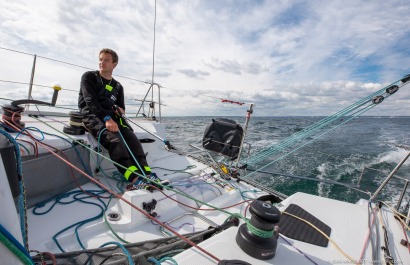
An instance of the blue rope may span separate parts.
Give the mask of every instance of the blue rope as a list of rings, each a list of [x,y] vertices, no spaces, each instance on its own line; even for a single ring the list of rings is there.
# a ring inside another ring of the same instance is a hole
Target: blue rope
[[[121,131],[119,131],[119,134],[125,145],[128,151],[131,155],[134,161],[135,162],[142,173],[145,178],[146,176],[146,175],[144,171],[133,154],[128,145],[123,137],[121,133]]]
[[[111,244],[115,245],[122,249],[125,254],[126,254],[128,261],[129,265],[135,265],[134,260],[133,262],[132,257],[131,255],[125,247],[121,244],[117,242],[113,241],[105,243],[99,247],[101,248]]]
[[[26,127],[24,128],[18,132],[15,138],[16,139],[18,138],[20,134],[21,134],[26,130],[30,130],[32,129],[39,132],[41,135],[42,136],[40,140],[36,139],[41,142],[41,141],[45,139],[44,134],[41,130],[35,127]]]
[[[146,260],[150,262],[151,262],[156,265],[161,265],[162,262],[167,261],[171,261],[173,264],[178,265],[178,264],[173,258],[169,257],[164,257],[159,260],[157,260],[157,259],[153,257],[150,257]]]
[[[72,142],[71,142],[67,139],[59,135],[49,133],[45,132],[42,132],[43,136],[44,134],[46,135],[53,136],[61,139],[65,141],[70,144],[77,154],[78,157],[85,171],[88,175],[92,175],[91,170],[91,168],[85,164],[84,160],[79,151],[76,145]],[[98,184],[97,186],[99,187]]]
[[[8,133],[4,130],[0,130],[0,133],[4,135],[13,145],[14,146],[16,162],[17,166],[17,172],[21,179],[19,180],[20,194],[18,198],[18,205],[20,216],[20,225],[24,244],[27,248],[28,244],[27,237],[27,232],[25,226],[25,219],[26,221],[25,211],[24,196],[25,192],[23,183],[22,172],[22,165],[21,156],[17,141]]]
[[[123,137],[121,133],[121,131],[118,131],[119,134],[127,149],[129,153],[138,167],[140,171],[141,173],[142,171],[142,176],[143,176],[145,179],[146,175],[144,171],[140,165],[131,151],[128,145]],[[100,148],[100,140],[102,133],[107,129],[105,128],[102,130],[101,130],[98,136],[98,148]],[[138,174],[136,175],[141,176],[141,174],[134,172],[134,174]]]
[[[2,234],[15,246],[25,255],[31,260],[33,259],[31,257],[27,251],[13,235],[11,235],[0,223],[0,233]]]
[[[17,141],[8,133],[4,130],[0,130],[0,133],[4,135],[9,141],[13,143],[15,152],[16,154],[16,161],[18,174],[21,176],[22,174],[22,165],[21,156]]]
[[[82,243],[78,232],[79,228],[85,224],[93,221],[98,219],[102,217],[107,207],[107,205],[99,198],[97,196],[106,192],[102,190],[86,190],[85,192],[93,194],[89,195],[83,193],[83,191],[74,191],[70,192],[60,195],[41,203],[39,203],[33,207],[33,214],[38,215],[43,215],[48,213],[58,204],[67,205],[78,201],[83,203],[97,206],[101,211],[97,216],[77,222],[61,230],[55,234],[52,238],[61,252],[65,252],[59,243],[57,237],[64,232],[74,227],[75,227],[75,232],[76,238],[78,242],[82,249],[86,249]],[[39,213],[38,209],[44,207],[47,203],[53,201],[55,202],[45,211]],[[84,199],[93,198],[96,197],[102,204],[95,203],[87,201]],[[72,199],[68,201],[62,201],[68,197],[72,196]],[[79,197],[83,195],[85,197]]]

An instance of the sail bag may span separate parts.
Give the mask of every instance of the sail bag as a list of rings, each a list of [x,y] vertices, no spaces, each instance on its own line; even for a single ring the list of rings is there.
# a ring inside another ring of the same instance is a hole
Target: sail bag
[[[243,128],[233,120],[222,118],[215,118],[217,119],[212,119],[212,123],[207,126],[204,133],[203,142],[203,147],[208,150],[216,152],[221,155],[227,156],[231,158],[236,158],[239,152],[240,146],[242,141],[243,133]]]

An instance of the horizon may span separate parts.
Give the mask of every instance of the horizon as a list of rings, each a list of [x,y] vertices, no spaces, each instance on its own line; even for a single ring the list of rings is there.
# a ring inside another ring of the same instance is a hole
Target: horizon
[[[183,116],[187,114],[233,116],[241,115],[244,109],[220,103],[222,99],[246,103],[256,103],[258,116],[327,116],[380,89],[410,73],[410,48],[407,44],[410,39],[410,20],[404,19],[410,11],[410,3],[404,0],[392,2],[379,0],[368,2],[349,0],[303,2],[296,0],[282,2],[270,1],[171,1],[137,1],[122,0],[121,4],[91,0],[81,7],[73,9],[74,1],[50,1],[7,0],[0,3],[4,11],[0,17],[0,54],[6,63],[0,64],[0,88],[4,98],[26,98],[34,54],[38,55],[32,96],[38,100],[50,100],[50,93],[43,89],[59,82],[63,89],[56,105],[75,105],[81,76],[87,69],[98,69],[98,53],[102,47],[113,48],[119,55],[119,63],[113,76],[124,85],[128,106],[144,97],[152,77],[161,86],[161,101],[170,116]],[[366,114],[373,116],[410,116],[410,91],[406,87]],[[154,16],[157,9],[155,52],[155,62],[153,66]],[[12,53],[3,49],[18,50],[21,54]],[[14,81],[22,84],[12,84],[3,81]]]

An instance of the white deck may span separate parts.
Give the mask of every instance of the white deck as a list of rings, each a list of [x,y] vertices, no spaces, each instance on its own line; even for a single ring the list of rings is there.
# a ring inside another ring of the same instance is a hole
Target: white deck
[[[368,231],[367,220],[367,205],[358,205],[315,196],[303,193],[297,193],[286,199],[282,204],[281,211],[285,209],[291,203],[298,205],[331,227],[332,231],[330,237],[342,250],[355,260],[358,260],[364,247]],[[290,245],[280,237],[278,243],[276,255],[272,260],[258,260],[250,257],[239,248],[235,240],[238,228],[231,228],[213,237],[213,240],[201,243],[200,246],[220,259],[232,260],[235,259],[245,261],[251,264],[353,264],[330,242],[325,248],[284,237],[293,245]],[[410,264],[410,256],[409,249],[397,243],[404,237],[402,229],[398,221],[385,213],[389,212],[386,208],[382,213],[387,220],[386,225],[388,226],[390,245],[390,250],[393,254],[395,264]],[[191,247],[191,249],[173,258],[180,264],[215,264],[216,261],[207,256],[197,249]],[[363,258],[363,264],[385,264],[381,255],[377,262],[372,262],[369,245],[366,245],[366,254]],[[311,261],[298,251],[298,249],[312,260]],[[380,234],[381,241],[384,236]],[[395,242],[395,246],[391,243]]]
[[[250,217],[249,211],[245,213],[247,204],[243,202],[242,192],[246,191],[246,198],[254,199],[266,194],[242,182],[238,183],[232,181],[223,185],[212,183],[216,181],[224,181],[211,175],[212,169],[191,158],[166,150],[163,143],[157,139],[154,143],[143,144],[149,164],[160,177],[169,179],[178,191],[150,192],[142,190],[124,192],[123,197],[142,210],[142,204],[150,202],[154,199],[158,202],[155,210],[158,220],[167,223],[181,234],[206,230],[210,226],[222,224],[233,212]],[[330,238],[346,253],[355,260],[359,259],[364,246],[365,248],[364,264],[372,264],[369,244],[365,246],[368,230],[368,214],[367,205],[352,204],[302,193],[298,193],[289,197],[278,206],[282,212],[288,205],[295,204],[301,207],[332,228]],[[199,244],[203,248],[221,260],[241,260],[253,264],[350,264],[349,260],[330,242],[325,248],[287,238],[291,246],[283,238],[279,238],[276,256],[270,260],[257,260],[244,253],[237,245],[235,239],[238,228],[232,227]],[[78,237],[85,248],[97,248],[107,242],[119,240],[110,229],[108,223],[118,236],[129,242],[140,242],[153,239],[160,239],[165,237],[159,226],[143,214],[119,199],[111,199],[104,216],[108,216],[111,213],[118,213],[121,219],[105,221],[103,216],[78,228]],[[30,249],[46,252],[61,253],[53,238],[56,233],[76,223],[98,215],[102,210],[94,205],[76,202],[68,205],[57,205],[46,215],[34,215],[31,208],[28,213],[28,235]],[[399,243],[404,236],[401,226],[392,216],[388,209],[384,208],[382,213],[389,234],[390,246],[396,264],[410,264],[410,251]],[[178,264],[217,264],[216,260],[211,258],[194,247],[174,257]],[[82,250],[73,227],[57,237],[60,246],[66,251]],[[162,124],[143,123],[143,127],[165,139],[165,130]],[[181,195],[182,191],[202,202],[221,208],[225,208],[229,213],[218,211],[203,211],[210,207],[194,201]],[[56,137],[48,136],[47,143],[61,147],[70,147]],[[140,129],[135,129],[139,139],[155,137]],[[95,177],[104,184],[115,187],[116,182],[100,176]],[[85,140],[93,149],[97,143],[85,135],[75,138]],[[171,173],[163,168],[179,170],[184,169],[188,166],[195,166],[186,171],[190,173]],[[108,173],[115,169],[111,162],[105,161],[102,165]],[[94,183],[88,183],[81,187],[86,190],[98,189]],[[55,121],[48,122],[62,131],[63,124]],[[36,123],[36,127],[46,131],[51,131],[46,125]],[[34,119],[26,118],[26,127],[35,123]],[[381,244],[383,237],[382,230],[379,226],[379,236]],[[88,198],[86,202],[97,202],[96,198]],[[53,202],[49,202],[43,209],[49,209]],[[95,167],[95,160],[91,159],[92,171]],[[198,212],[187,206],[203,209]],[[379,261],[383,261],[381,250]],[[57,178],[59,172],[53,172]],[[178,201],[173,201],[169,197]]]

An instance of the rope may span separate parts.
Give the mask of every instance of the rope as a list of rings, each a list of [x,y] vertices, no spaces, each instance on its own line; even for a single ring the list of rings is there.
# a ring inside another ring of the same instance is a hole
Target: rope
[[[169,257],[164,257],[159,260],[156,259],[152,257],[151,257],[147,259],[147,261],[152,262],[156,265],[161,265],[163,261],[164,262],[167,261],[171,261],[173,265],[178,265],[178,264],[173,258]]]
[[[148,218],[154,221],[163,226],[174,233],[177,236],[187,243],[195,247],[212,258],[219,262],[219,259],[215,256],[187,238],[175,231],[167,225],[154,218],[147,213],[130,202],[130,201],[115,193],[110,190],[105,186],[71,163],[59,155],[53,152],[49,148],[49,147],[41,142],[37,142],[41,145],[47,150],[58,158],[63,161],[69,165],[74,169],[85,176],[90,179],[90,181],[99,186],[103,189],[107,191],[115,197],[123,201],[144,215]],[[38,140],[34,139],[32,139],[36,141]]]
[[[371,231],[374,224],[376,213],[376,208],[373,208],[369,215],[371,215],[371,221],[369,217],[368,231],[362,251],[358,260],[361,261],[362,261],[365,253],[365,251],[369,242],[369,241],[371,235]],[[370,205],[368,205],[371,211],[371,203],[368,204]]]
[[[241,218],[247,223],[250,230],[254,233],[263,237],[268,237],[272,236],[273,231],[263,231],[256,228],[249,224],[249,220],[242,216],[237,214],[233,214],[221,208],[216,207],[207,203],[203,202],[192,197],[185,193],[175,190],[173,191],[202,204],[210,207],[212,209],[205,209],[208,210],[217,210],[225,213],[230,216],[236,216]],[[112,195],[123,200],[123,201],[149,218],[153,221],[164,227],[170,231],[171,231],[176,235],[182,238],[183,240],[196,247],[214,259],[219,260],[214,256],[210,253],[205,250],[203,250],[198,246],[194,243],[189,242],[189,239],[185,239],[170,227],[168,225],[161,222],[155,219],[123,198],[116,194]],[[111,194],[113,192],[109,190],[106,187],[96,180],[89,176],[85,175],[87,177],[93,182],[104,189],[108,190]],[[86,174],[80,170],[73,165],[69,165],[82,174]],[[54,154],[62,160],[66,161],[57,154]],[[47,125],[55,130],[56,130],[53,126]],[[44,123],[42,120],[38,119],[37,120]],[[81,145],[83,143],[77,142]],[[68,165],[69,163],[67,160],[66,162]],[[200,210],[205,210],[204,208]],[[98,155],[102,155],[98,153]],[[72,140],[76,141],[75,139]],[[240,195],[243,196],[243,194]],[[184,204],[180,202],[179,203]]]
[[[384,91],[388,87],[401,81],[402,80],[397,80],[397,81],[385,87],[362,99],[348,107],[328,117],[323,119],[299,132],[292,135],[279,143],[269,147],[248,158],[242,163],[247,164],[255,164],[273,155],[286,152],[286,148],[289,148],[302,140],[307,138],[316,132],[334,124],[337,121],[344,121],[341,119],[349,114],[349,118],[345,121],[325,131],[325,132],[304,144],[261,168],[263,168],[294,152],[308,143],[309,143],[347,122],[368,111],[377,105],[373,103],[372,99],[382,93],[386,99],[391,95]]]
[[[391,265],[394,264],[394,260],[392,256],[391,255],[389,247],[389,241],[387,233],[387,230],[384,224],[383,219],[381,215],[381,206],[382,204],[380,202],[379,206],[378,217],[384,233],[384,246],[381,247],[382,251],[383,249],[385,262],[387,265]]]
[[[9,237],[7,236],[8,232],[0,225],[0,242],[7,248],[17,257],[20,259],[23,264],[28,264],[32,265],[34,264],[29,255],[25,250],[24,247],[19,244],[17,240],[15,240],[13,236]]]
[[[125,169],[128,169],[120,164],[119,164],[107,157],[102,155],[89,147],[80,141],[61,131],[52,126],[38,118],[33,116],[32,118],[33,118],[56,131],[66,136],[72,140],[74,142],[79,145],[80,145],[94,153],[106,159],[116,165]],[[169,189],[180,195],[185,197],[196,202],[197,203],[205,205],[213,209],[214,210],[218,210],[230,216],[233,214],[229,212],[217,207],[210,204],[197,199],[187,194],[176,189],[172,189],[166,186],[164,186],[160,183],[155,184],[164,188]],[[101,187],[101,184],[108,192],[112,192],[101,183],[96,180],[88,175],[84,175],[88,178],[92,178],[92,182]],[[69,162],[58,156],[61,159],[67,163],[76,170],[80,172],[82,174],[86,174],[80,169],[79,169],[73,165],[72,166]],[[143,178],[144,178],[144,176],[138,173],[134,172],[134,174],[135,174]],[[116,198],[119,195],[115,195]]]
[[[78,233],[78,229],[85,224],[98,219],[103,215],[105,211],[107,206],[97,195],[106,192],[103,190],[80,190],[78,191],[74,191],[70,192],[60,195],[41,203],[37,204],[33,209],[33,215],[43,215],[49,213],[57,204],[61,204],[66,205],[79,201],[83,203],[88,204],[94,205],[101,209],[101,212],[97,215],[93,217],[77,222],[61,230],[55,234],[52,238],[61,252],[65,252],[59,243],[57,237],[64,232],[74,227],[75,227],[75,233],[77,241],[82,249],[86,249],[82,243]],[[53,201],[54,199],[54,202],[46,211],[40,212],[37,210],[43,207],[49,202]],[[90,198],[96,198],[102,203],[102,205],[84,200]],[[63,201],[70,197],[72,194],[74,198],[70,201]],[[78,196],[84,195],[85,191],[87,196],[80,197]]]
[[[284,240],[287,244],[291,246],[301,254],[312,263],[316,265],[318,265],[318,263],[317,263],[312,259],[305,253],[295,246],[289,241],[284,237],[281,235],[280,234],[280,238]]]
[[[256,227],[251,224],[249,220],[247,220],[245,221],[248,229],[252,234],[254,234],[259,237],[264,238],[269,238],[273,236],[275,230],[274,229],[270,230],[263,230]]]
[[[157,8],[157,1],[155,0],[154,7],[154,19],[153,36],[153,46],[152,63],[152,77],[151,82],[153,85],[154,81],[155,65],[155,53],[156,35],[156,26]]]
[[[313,224],[306,220],[290,213],[286,212],[282,212],[282,214],[286,214],[292,217],[304,222],[316,230],[323,236],[329,240],[336,248],[339,252],[353,263],[355,264],[359,264],[360,263],[356,261],[346,253],[338,246],[336,242],[335,242],[329,237],[321,230]]]
[[[13,138],[10,134],[3,130],[0,130],[0,134],[3,134],[13,145],[15,151],[15,155],[17,167],[17,173],[19,177],[19,182],[20,194],[18,198],[18,203],[20,214],[20,221],[21,229],[23,240],[23,242],[27,251],[29,248],[27,230],[28,232],[27,214],[26,197],[26,193],[24,185],[22,170],[22,164],[20,150],[19,150],[17,141]]]
[[[118,131],[119,134],[121,138],[129,153],[133,159],[134,161],[137,165],[139,169],[142,173],[145,179],[148,180],[149,180],[146,176],[145,172],[142,168],[140,164],[138,162],[133,153],[129,147],[129,146],[123,137],[122,133],[120,132],[122,131]]]
[[[108,242],[103,244],[103,245],[100,246],[100,248],[104,247],[108,245],[113,245],[111,244],[118,246],[125,254],[128,260],[128,264],[130,265],[134,265],[135,264],[130,253],[128,251],[124,246],[117,242],[111,241],[113,242]]]

